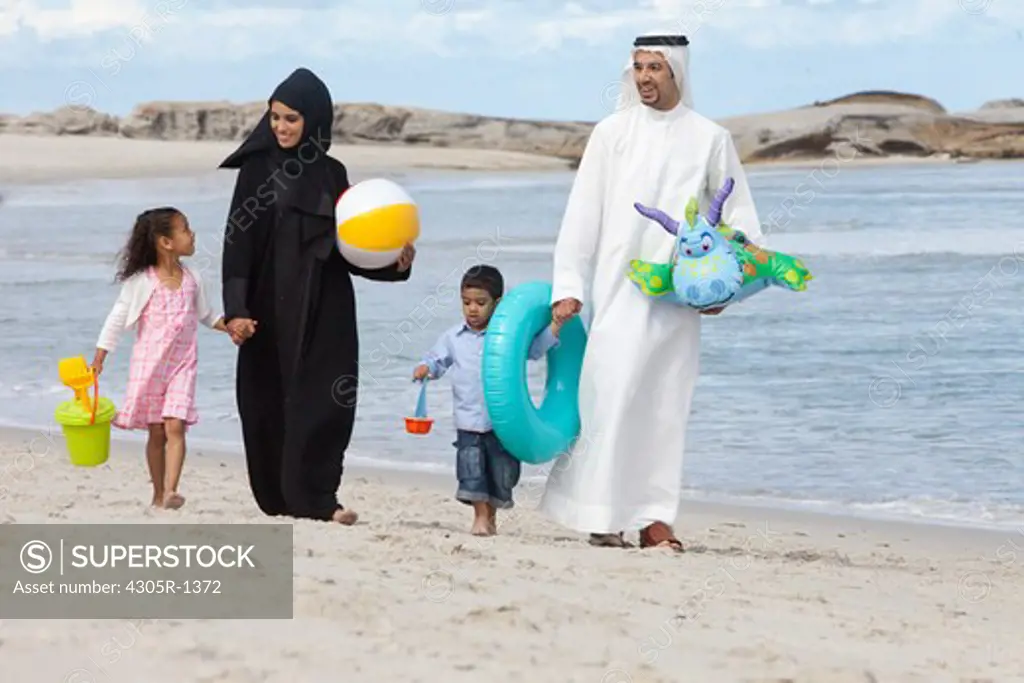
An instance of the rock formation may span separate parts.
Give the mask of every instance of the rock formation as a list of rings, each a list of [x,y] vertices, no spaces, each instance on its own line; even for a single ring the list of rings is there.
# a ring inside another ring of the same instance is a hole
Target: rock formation
[[[837,154],[881,157],[899,155],[963,158],[1024,158],[1024,100],[1010,99],[987,103],[979,111],[951,114],[933,99],[911,94],[886,91],[866,91],[794,109],[721,119],[720,123],[730,129],[744,162],[817,159]],[[352,144],[396,144],[459,148],[496,149],[549,155],[577,163],[593,124],[588,122],[561,122],[490,117],[365,103],[336,104],[335,141]],[[258,122],[265,105],[261,102],[239,104],[224,102],[153,102],[138,105],[129,116],[121,118],[86,108],[66,108],[22,117],[0,114],[0,133],[117,136],[140,139],[191,140],[240,140]]]
[[[855,151],[861,157],[880,157],[898,155],[923,157],[940,155],[952,158],[1024,158],[1024,108],[1015,106],[1013,100],[1007,100],[1005,105],[962,114],[950,114],[936,101],[915,95],[885,92],[864,92],[805,107],[778,112],[725,119],[719,122],[730,129],[742,159],[750,162],[789,159],[811,159],[836,154],[849,159]]]

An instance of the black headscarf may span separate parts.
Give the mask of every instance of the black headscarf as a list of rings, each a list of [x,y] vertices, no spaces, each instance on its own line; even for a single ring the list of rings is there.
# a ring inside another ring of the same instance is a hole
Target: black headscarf
[[[274,167],[283,168],[286,177],[280,181],[288,184],[283,194],[285,204],[305,204],[296,198],[300,196],[316,204],[316,193],[327,188],[327,151],[331,146],[334,112],[332,99],[329,90],[322,80],[307,68],[298,68],[279,84],[268,99],[268,109],[250,134],[237,149],[220,164],[219,168],[240,168],[251,155],[265,154]],[[305,118],[302,138],[296,146],[285,150],[280,147],[270,125],[270,103],[275,100],[299,112]],[[296,177],[299,164],[301,164],[301,174]],[[291,160],[290,168],[284,165]]]

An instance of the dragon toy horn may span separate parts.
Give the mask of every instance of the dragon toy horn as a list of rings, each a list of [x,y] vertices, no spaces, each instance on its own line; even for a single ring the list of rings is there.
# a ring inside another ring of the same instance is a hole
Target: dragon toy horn
[[[673,235],[678,235],[679,222],[673,219],[665,213],[657,209],[646,207],[639,203],[634,203],[634,206],[640,214],[661,224],[666,231]]]
[[[734,181],[731,177],[726,179],[722,188],[717,192],[711,205],[707,217],[708,223],[712,226],[717,226],[720,220],[723,206],[727,198],[733,189],[734,185]]]

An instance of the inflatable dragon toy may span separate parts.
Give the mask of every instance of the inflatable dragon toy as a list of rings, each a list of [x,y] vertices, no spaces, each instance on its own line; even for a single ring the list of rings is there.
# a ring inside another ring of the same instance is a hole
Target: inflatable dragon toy
[[[743,232],[720,222],[723,207],[734,186],[734,180],[728,177],[723,186],[716,194],[706,216],[699,215],[697,199],[692,197],[685,208],[686,226],[659,210],[635,202],[634,206],[641,215],[655,221],[677,239],[669,263],[658,263],[631,259],[628,276],[644,294],[700,310],[723,307],[743,300],[771,285],[781,286],[794,291],[805,291],[812,275],[799,258],[760,248],[749,241]]]

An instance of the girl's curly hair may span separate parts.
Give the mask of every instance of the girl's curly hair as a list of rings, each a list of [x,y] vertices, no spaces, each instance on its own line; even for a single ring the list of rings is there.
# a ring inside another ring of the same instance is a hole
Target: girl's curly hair
[[[123,282],[137,273],[157,264],[157,249],[156,245],[158,237],[171,237],[175,216],[183,216],[182,212],[176,208],[167,206],[150,209],[138,215],[127,243],[120,253],[120,264],[116,277],[117,282]]]

